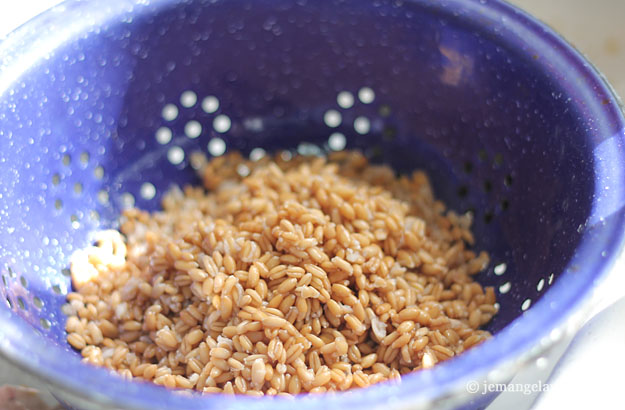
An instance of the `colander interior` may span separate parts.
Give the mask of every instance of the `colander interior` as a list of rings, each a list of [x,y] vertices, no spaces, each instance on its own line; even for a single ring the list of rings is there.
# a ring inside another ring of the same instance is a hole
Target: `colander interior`
[[[476,249],[489,251],[492,263],[477,279],[483,284],[495,287],[501,311],[487,327],[497,334],[562,282],[590,281],[603,270],[569,269],[596,209],[598,149],[621,130],[612,95],[589,74],[573,81],[579,61],[559,58],[567,46],[543,33],[524,38],[515,25],[532,24],[506,6],[454,0],[448,5],[433,5],[426,1],[288,1],[284,0],[160,1],[130,4],[126,1],[68,3],[31,24],[40,30],[36,42],[23,31],[3,52],[12,54],[0,70],[0,176],[0,313],[13,321],[26,322],[38,332],[38,341],[72,363],[80,358],[66,343],[61,307],[71,286],[67,268],[71,252],[90,243],[94,230],[115,226],[119,210],[131,205],[157,210],[161,196],[173,185],[197,182],[189,154],[198,150],[214,157],[235,149],[255,157],[280,149],[312,154],[341,149],[362,149],[374,161],[388,163],[401,173],[423,168],[430,176],[437,195],[457,212],[473,211]],[[597,228],[592,263],[602,263],[598,255],[606,246],[608,234]],[[605,204],[604,222],[622,215],[620,208]],[[499,12],[510,16],[508,22],[498,20]],[[26,61],[31,63],[18,71],[17,64]]]

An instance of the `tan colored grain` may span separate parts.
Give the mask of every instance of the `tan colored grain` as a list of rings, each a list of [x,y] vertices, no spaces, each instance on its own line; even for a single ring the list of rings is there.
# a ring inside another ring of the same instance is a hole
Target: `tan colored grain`
[[[70,333],[67,338],[69,344],[76,349],[80,350],[85,348],[86,346],[86,342],[84,338],[84,337],[77,333]]]
[[[266,372],[266,368],[262,358],[258,358],[254,360],[252,367],[252,371],[251,380],[253,384],[256,388],[260,389],[264,383],[265,379]]]
[[[427,177],[421,171],[397,179],[389,167],[368,165],[366,158],[356,152],[338,152],[327,158],[294,157],[287,162],[279,155],[252,162],[235,153],[200,162],[204,187],[173,188],[163,199],[163,211],[151,213],[132,208],[123,213],[120,231],[102,231],[96,245],[81,251],[72,258],[72,277],[76,291],[68,295],[67,341],[82,353],[83,361],[117,370],[125,378],[139,377],[170,388],[193,389],[207,393],[262,395],[290,395],[305,392],[317,393],[368,386],[416,369],[428,368],[484,341],[491,334],[479,329],[497,313],[494,288],[482,288],[472,277],[489,263],[487,253],[472,251],[471,217],[445,211],[445,206],[434,198]],[[235,171],[241,163],[251,171],[243,178]]]

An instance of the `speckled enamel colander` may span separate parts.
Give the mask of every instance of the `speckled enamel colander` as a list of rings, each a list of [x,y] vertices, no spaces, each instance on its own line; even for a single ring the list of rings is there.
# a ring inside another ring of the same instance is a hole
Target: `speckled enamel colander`
[[[602,281],[624,244],[624,120],[613,92],[583,57],[545,26],[502,1],[430,0],[187,0],[69,0],[21,27],[0,45],[0,352],[14,363],[48,382],[57,396],[78,408],[184,409],[405,408],[484,406],[493,396],[471,395],[464,390],[467,380],[506,380],[561,337],[564,327],[574,321],[598,283]],[[311,154],[326,150],[362,149],[375,161],[390,163],[399,173],[422,167],[430,174],[438,196],[457,211],[474,210],[477,247],[492,254],[492,265],[477,279],[496,288],[501,311],[488,326],[495,338],[431,370],[408,374],[399,385],[382,384],[352,392],[285,399],[182,395],[148,383],[127,382],[105,370],[84,365],[65,341],[64,317],[60,309],[71,286],[66,267],[72,251],[89,244],[94,231],[113,225],[120,209],[131,204],[155,210],[163,193],[173,184],[195,181],[188,153],[199,149],[214,157],[235,149],[256,157],[280,147]]]

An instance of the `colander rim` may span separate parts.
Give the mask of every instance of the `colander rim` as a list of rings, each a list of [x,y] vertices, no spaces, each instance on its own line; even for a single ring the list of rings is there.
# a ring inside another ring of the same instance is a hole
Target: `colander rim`
[[[470,380],[482,380],[495,369],[508,368],[500,376],[505,377],[530,358],[542,352],[557,340],[556,336],[569,322],[571,317],[586,306],[594,290],[605,278],[625,245],[624,217],[621,212],[605,236],[607,257],[599,259],[590,229],[584,233],[577,250],[578,261],[571,261],[566,269],[576,269],[581,279],[572,285],[565,286],[558,282],[533,306],[490,340],[454,359],[427,371],[418,372],[405,377],[400,385],[385,383],[361,390],[333,395],[309,396],[296,400],[301,409],[317,407],[337,408],[345,406],[426,406],[432,402],[453,404],[456,400],[451,393],[464,393],[464,383]],[[104,404],[122,405],[128,408],[215,408],[225,406],[232,408],[252,406],[259,408],[287,409],[295,403],[290,399],[259,399],[239,397],[235,400],[220,395],[199,397],[178,395],[150,383],[129,383],[103,369],[86,366],[57,346],[45,346],[29,325],[10,314],[0,313],[0,329],[4,329],[5,337],[0,338],[0,352],[12,362],[71,395]],[[614,137],[622,139],[625,123],[618,98],[600,73],[573,47],[550,28],[523,11],[501,0],[449,0],[440,4],[426,6],[424,0],[405,0],[447,13],[454,8],[464,10],[467,21],[479,19],[497,23],[503,17],[507,19],[506,34],[514,40],[549,48],[553,53],[552,58],[559,58],[587,82],[579,86],[594,91],[590,100],[598,98],[599,91],[609,97],[608,104],[602,102],[601,119],[616,124],[622,132]],[[2,58],[15,55],[16,47],[35,47],[37,33],[51,22],[61,23],[87,10],[101,12],[98,23],[130,11],[130,6],[149,8],[175,3],[180,0],[156,0],[144,6],[130,0],[66,0],[58,6],[41,14],[12,33],[0,46],[0,84],[17,60]],[[595,177],[605,170],[600,162],[595,165]],[[583,279],[593,280],[583,287]]]

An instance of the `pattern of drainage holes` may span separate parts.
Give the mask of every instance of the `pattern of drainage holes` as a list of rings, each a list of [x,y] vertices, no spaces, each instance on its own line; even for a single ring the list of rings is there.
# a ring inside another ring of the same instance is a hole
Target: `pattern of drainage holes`
[[[194,91],[186,90],[180,96],[180,109],[175,103],[169,103],[164,106],[161,112],[162,117],[167,123],[177,119],[181,109],[192,108],[198,104],[198,96]],[[231,129],[232,125],[231,118],[221,112],[213,117],[211,127],[213,131],[219,134],[225,134]],[[205,125],[196,120],[189,120],[184,127],[184,133],[187,138],[194,139],[200,137],[205,130]],[[166,158],[172,165],[177,166],[183,163],[186,156],[185,151],[179,146],[175,145],[167,148]],[[213,137],[207,145],[207,152],[214,157],[222,155],[226,152],[226,145],[224,139],[217,137]],[[200,106],[203,111],[208,114],[216,114],[220,106],[219,98],[210,95],[205,97],[201,101]],[[154,136],[157,142],[162,145],[167,145],[173,140],[174,134],[171,128],[167,126],[161,126],[156,131]],[[153,199],[157,192],[148,186],[143,186],[140,192],[140,196],[145,199]],[[125,205],[128,205],[127,200]]]
[[[539,294],[546,290],[545,285],[550,286],[553,282],[554,276],[551,272],[547,278],[542,278],[538,281],[536,285],[536,289]],[[494,275],[498,276],[502,276],[506,273],[507,267],[506,263],[500,263],[494,266],[493,271]],[[503,295],[509,293],[512,287],[512,284],[509,280],[498,286],[499,293]],[[530,308],[532,302],[532,298],[525,298],[520,307],[521,311],[525,311]]]
[[[92,156],[86,151],[79,153],[78,160],[78,164],[82,169],[86,169]],[[83,194],[84,186],[82,182],[75,182],[72,186],[72,191],[74,195],[79,197]],[[93,172],[94,179],[101,180],[104,178],[104,168],[100,165],[95,165]],[[57,172],[52,174],[51,181],[53,186],[55,187],[59,186],[62,180],[61,174]],[[63,154],[61,161],[63,167],[70,167],[73,158],[68,154]],[[70,218],[71,227],[77,230],[80,226],[79,217],[76,215],[71,215]],[[58,198],[54,200],[54,209],[60,213],[63,210],[64,204],[62,199]],[[92,222],[97,226],[99,223],[99,213],[96,211],[92,211],[88,214]],[[103,205],[108,204],[108,197],[105,202],[98,198]]]
[[[15,308],[26,312],[31,310],[31,308],[40,315],[45,304],[41,298],[35,295],[32,295],[32,291],[29,291],[29,283],[27,278],[23,275],[19,275],[19,280],[17,281],[28,295],[27,297],[21,296],[14,297],[13,302],[10,296],[6,293],[12,284],[18,276],[14,270],[11,267],[7,266],[8,275],[1,275],[1,283],[5,292],[4,302],[8,308],[12,310]],[[44,317],[39,317],[39,324],[43,330],[48,330],[51,328],[51,321]],[[52,287],[52,291],[57,294],[62,295],[66,293],[60,285],[56,285]],[[67,274],[69,274],[69,270],[67,269]]]
[[[323,155],[325,151],[340,151],[346,148],[347,142],[346,134],[336,131],[331,133],[323,147],[311,143],[305,142],[300,143],[294,151],[301,155],[314,156]],[[341,126],[343,122],[343,116],[339,110],[335,109],[329,109],[323,115],[323,123],[330,128],[337,128]],[[352,93],[348,91],[342,91],[337,94],[337,103],[340,108],[345,110],[354,107],[356,99]],[[369,118],[362,116],[357,116],[354,120],[353,126],[356,133],[364,135],[370,132],[371,124]],[[213,156],[218,156],[223,154],[226,149],[225,143],[220,138],[213,138],[208,145],[208,151]],[[375,99],[375,93],[370,87],[362,87],[357,94],[358,100],[363,104],[371,104]],[[257,161],[267,154],[263,149],[258,147],[251,150],[249,157],[253,161]],[[241,166],[236,170],[241,176],[245,176],[249,174],[249,169],[245,166]],[[290,160],[292,153],[288,151],[282,151],[283,160]]]
[[[343,116],[339,110],[335,109],[328,109],[323,116],[323,121],[326,126],[330,128],[337,128],[343,124]],[[355,96],[351,92],[343,90],[337,94],[336,101],[340,109],[347,110],[354,107],[356,100]],[[365,116],[358,116],[354,119],[353,126],[354,130],[357,134],[364,135],[368,134],[371,129],[371,120]],[[375,93],[370,87],[363,87],[358,90],[356,97],[361,104],[371,104],[375,99]],[[335,135],[334,142],[331,146],[329,141],[330,149],[337,151],[344,149],[344,145],[340,149],[341,143],[337,143],[337,138]]]
[[[146,182],[141,185],[139,192],[139,196],[145,200],[150,200],[155,197],[157,192],[156,188],[151,182]],[[131,208],[135,206],[136,199],[134,195],[130,192],[126,192],[121,194],[119,198],[119,203],[122,209],[127,209]],[[105,191],[101,191],[103,197],[106,195],[105,201],[108,201],[108,195]]]
[[[211,129],[218,134],[226,134],[232,127],[231,119],[226,114],[218,113],[220,102],[216,96],[208,95],[201,100],[200,107],[206,114],[216,114],[212,120]],[[178,118],[181,109],[191,108],[198,104],[198,95],[193,91],[187,90],[182,92],[179,99],[180,107],[171,102],[164,105],[161,111],[161,116],[165,122],[170,122]],[[357,99],[361,104],[371,104],[375,99],[375,93],[370,87],[362,87],[355,95],[348,91],[340,91],[337,96],[337,103],[341,109],[348,109],[353,107]],[[223,155],[227,149],[225,141],[219,137],[214,137],[209,140],[206,148],[208,153],[214,157]],[[166,155],[169,162],[176,166],[182,164],[187,154],[180,146],[174,145],[168,148]],[[339,151],[345,149],[347,141],[345,135],[339,132],[330,134],[327,144],[328,148],[333,151]],[[198,138],[204,131],[204,125],[196,120],[189,120],[184,127],[184,133],[186,137],[193,139]],[[163,125],[157,129],[154,135],[157,142],[162,145],[167,145],[173,141],[174,133],[170,127]],[[342,124],[343,118],[339,110],[331,109],[324,114],[323,121],[329,128],[337,128]],[[354,119],[353,127],[356,133],[363,135],[369,133],[371,128],[371,120],[364,116],[359,116]],[[308,155],[316,155],[320,153],[319,148],[303,142],[298,148],[298,152]],[[100,203],[108,203],[108,198],[103,191],[98,194]],[[148,199],[153,198],[152,190],[142,191],[148,195],[142,198]],[[390,112],[387,106],[382,110],[387,116]],[[126,206],[129,201],[123,201]],[[250,158],[254,157],[253,151]],[[246,172],[242,168],[240,172]]]
[[[501,169],[504,163],[504,156],[500,153],[495,153],[491,161],[489,161],[489,156],[485,149],[478,152],[478,164],[482,167],[486,166],[495,171]],[[507,211],[510,206],[508,198],[501,198],[495,208],[486,209],[483,213],[482,217],[485,224],[492,222],[496,214]],[[493,179],[489,178],[485,178],[481,183],[481,188],[485,194],[489,194],[493,192],[495,183]],[[512,288],[512,281],[506,281],[499,285],[497,291],[502,295],[509,293]],[[508,266],[504,263],[500,263],[494,266],[493,272],[495,276],[501,276],[505,274]],[[465,174],[469,175],[473,173],[476,167],[473,161],[465,161],[463,164],[463,170]],[[457,195],[461,198],[466,198],[469,194],[469,187],[466,185],[462,185],[458,188]],[[504,187],[509,187],[513,184],[513,179],[512,175],[508,173],[500,180]],[[529,309],[532,303],[532,298],[525,298],[519,308],[523,312]],[[541,279],[537,284],[536,288],[539,293],[543,291],[545,286],[545,280]],[[468,209],[469,212],[475,213],[475,209]],[[552,274],[551,280],[554,278]]]
[[[494,218],[497,212],[507,211],[510,205],[509,200],[505,198],[502,198],[495,209],[486,209],[483,214],[483,219],[486,224],[489,224]],[[493,169],[499,169],[503,164],[503,155],[499,153],[496,153],[491,164]],[[488,194],[492,192],[494,187],[492,179],[484,179],[482,182],[482,188],[485,193]],[[467,185],[462,185],[458,188],[457,193],[458,197],[465,198],[469,195],[469,189]],[[463,171],[468,175],[474,171],[474,163],[471,161],[466,161],[463,165]],[[488,155],[485,150],[480,150],[478,153],[479,163],[485,163],[488,161]],[[509,187],[512,185],[513,179],[512,175],[508,174],[502,180],[504,187]],[[475,210],[469,209],[470,212]]]

